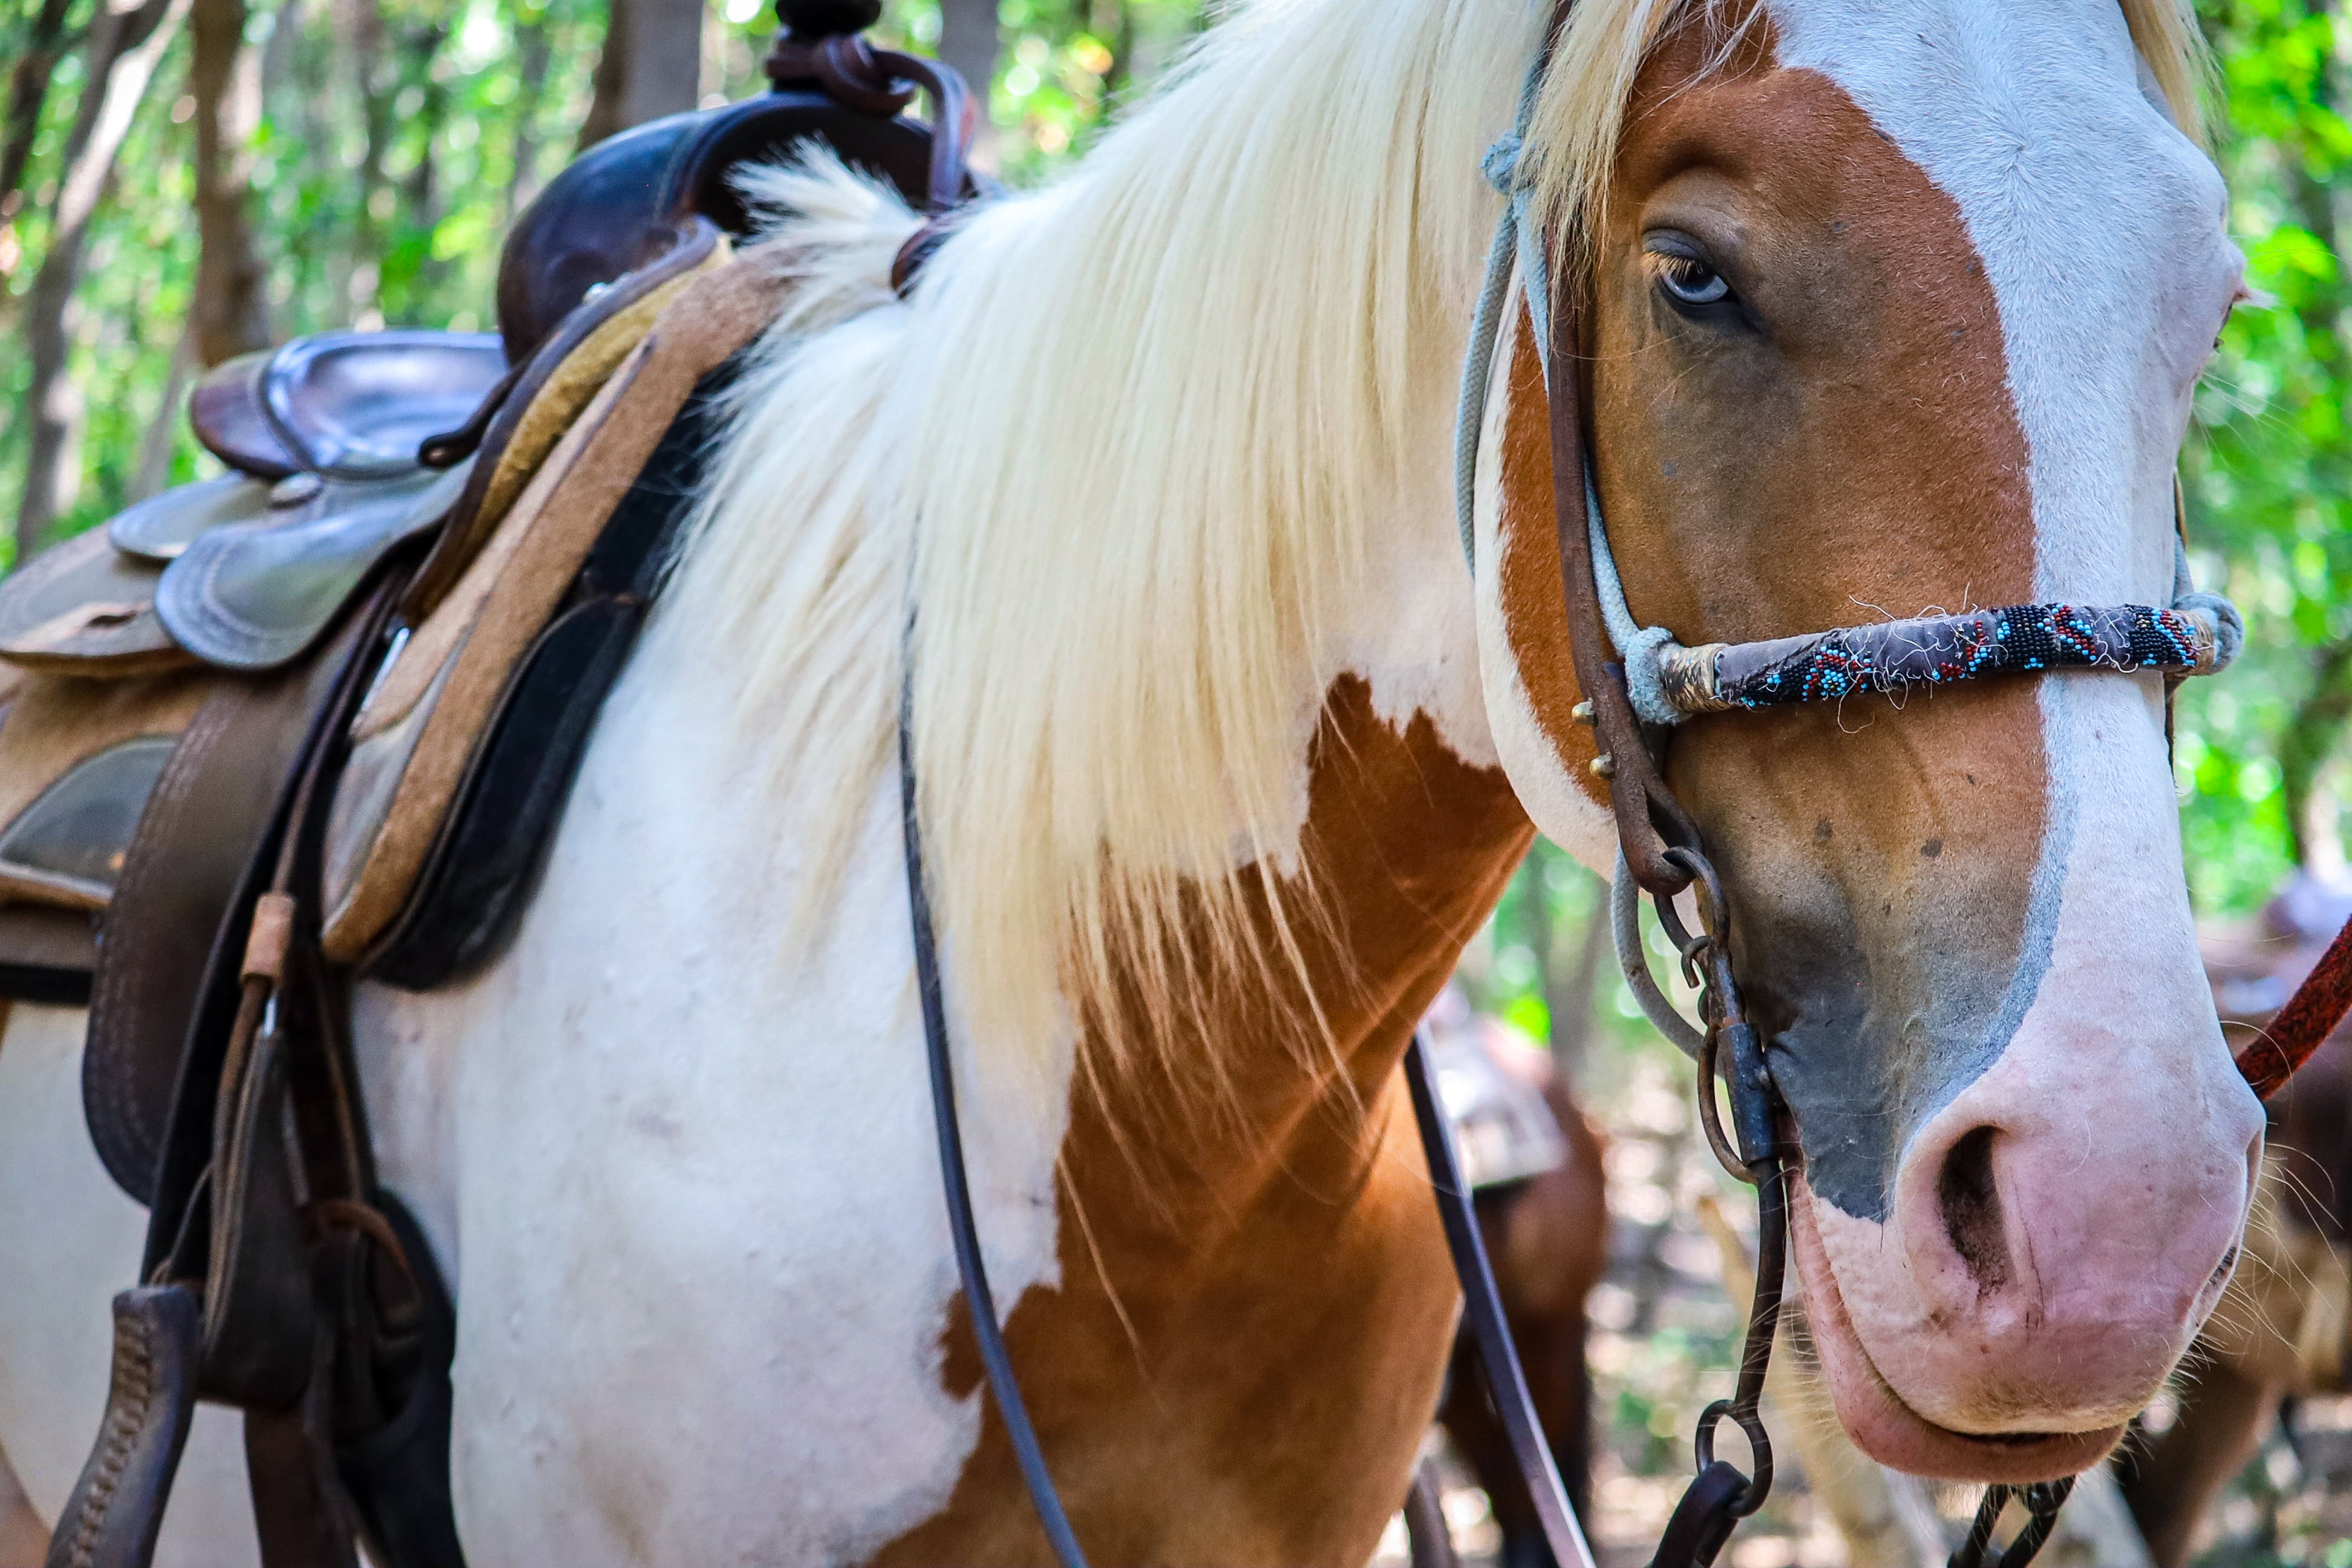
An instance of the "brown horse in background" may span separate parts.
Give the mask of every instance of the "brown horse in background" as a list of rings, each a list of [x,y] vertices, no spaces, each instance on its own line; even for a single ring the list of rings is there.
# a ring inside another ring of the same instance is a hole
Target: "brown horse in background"
[[[2126,1494],[2158,1568],[2178,1568],[2189,1561],[2200,1522],[2229,1484],[2254,1456],[2287,1398],[2352,1391],[2352,1030],[2339,1028],[2269,1106],[2268,1152],[2244,1260],[2226,1299],[2183,1365],[2174,1424],[2120,1460]],[[2219,1013],[2234,1036],[2259,1028],[2294,990],[2352,912],[2352,889],[2300,871],[2271,899],[2250,934],[2208,939],[2206,958]]]

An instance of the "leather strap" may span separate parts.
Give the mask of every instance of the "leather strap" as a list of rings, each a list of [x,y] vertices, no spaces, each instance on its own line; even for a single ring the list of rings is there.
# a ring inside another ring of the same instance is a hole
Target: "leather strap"
[[[268,869],[266,841],[285,799],[286,784],[349,648],[338,638],[300,667],[260,678],[222,681],[205,703],[157,781],[127,855],[96,968],[83,1074],[84,1106],[93,1142],[117,1184],[142,1205],[155,1203],[178,1076],[199,1033],[221,1039],[235,1005],[233,991],[208,1017],[199,1016],[218,943],[241,941],[246,912]],[[162,1179],[184,1188],[194,1172],[184,1167]],[[198,1071],[217,1073],[216,1047]]]
[[[2237,1055],[2237,1064],[2258,1097],[2267,1100],[2279,1091],[2352,1011],[2352,922],[2348,922],[2335,937],[2312,972],[2254,1040]]]
[[[200,1308],[188,1289],[169,1286],[142,1286],[117,1295],[113,1302],[114,1352],[108,1404],[98,1442],[58,1520],[45,1568],[145,1568],[152,1560],[170,1488],[184,1447],[195,1402]]]
[[[1583,351],[1580,304],[1570,288],[1555,288],[1549,309],[1553,341],[1543,363],[1549,419],[1555,517],[1571,661],[1596,731],[1600,754],[1591,766],[1607,783],[1620,844],[1636,883],[1654,894],[1671,896],[1690,884],[1691,875],[1666,857],[1670,847],[1697,845],[1697,828],[1664,785],[1633,707],[1602,616],[1591,541],[1581,388]],[[1674,835],[1672,841],[1660,830],[1661,818]]]
[[[924,871],[911,737],[912,671],[909,657],[902,682],[898,725],[899,783],[911,929],[942,1182],[959,1275],[984,1367],[1034,1509],[1060,1568],[1086,1568],[1087,1563],[1042,1453],[1005,1345],[977,1233],[961,1142],[936,940]]]
[[[1404,1057],[1404,1070],[1434,1194],[1489,1394],[1528,1488],[1549,1551],[1558,1568],[1595,1568],[1594,1560],[1539,1424],[1476,1218],[1471,1186],[1462,1169],[1450,1126],[1435,1095],[1421,1036],[1417,1032]]]

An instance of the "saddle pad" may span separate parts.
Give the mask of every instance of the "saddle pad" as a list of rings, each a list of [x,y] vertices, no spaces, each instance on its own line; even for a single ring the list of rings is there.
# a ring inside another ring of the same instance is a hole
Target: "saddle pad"
[[[194,664],[194,658],[174,642],[155,613],[154,597],[163,569],[161,563],[127,555],[114,548],[106,531],[100,528],[56,545],[0,582],[0,658],[25,668],[83,676],[127,677],[152,674]]]
[[[734,254],[729,242],[706,220],[696,219],[676,245],[656,260],[593,291],[528,362],[484,437],[473,479],[456,503],[449,524],[415,575],[402,608],[413,625],[425,620],[488,540],[558,441],[667,307],[694,279],[726,265]]]
[[[619,505],[698,386],[774,320],[788,277],[790,253],[763,246],[683,287],[561,440],[446,597],[395,650],[352,727],[352,748],[330,813],[323,852],[324,950],[335,963],[356,964],[366,959],[408,904],[518,668],[563,603]]]

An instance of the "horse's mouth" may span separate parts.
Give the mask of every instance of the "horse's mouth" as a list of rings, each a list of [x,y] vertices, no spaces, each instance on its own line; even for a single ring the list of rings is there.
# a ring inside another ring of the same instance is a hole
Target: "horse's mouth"
[[[1791,1177],[1790,1231],[1811,1336],[1840,1423],[1863,1453],[1881,1464],[1916,1476],[1961,1481],[2021,1484],[2077,1474],[2098,1463],[2125,1434],[2123,1425],[2079,1432],[1969,1434],[1932,1423],[1907,1405],[1880,1373],[1848,1317],[1837,1281],[1816,1228],[1811,1196],[1800,1176]]]

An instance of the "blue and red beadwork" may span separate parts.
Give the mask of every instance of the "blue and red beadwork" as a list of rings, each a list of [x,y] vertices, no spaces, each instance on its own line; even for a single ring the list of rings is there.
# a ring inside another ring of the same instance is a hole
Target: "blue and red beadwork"
[[[1868,626],[1725,649],[1717,658],[1717,696],[1727,705],[1754,709],[1945,684],[1996,674],[2064,669],[2199,668],[2201,638],[2196,623],[2183,612],[2142,605],[2093,607],[2062,604],[2035,604]]]

